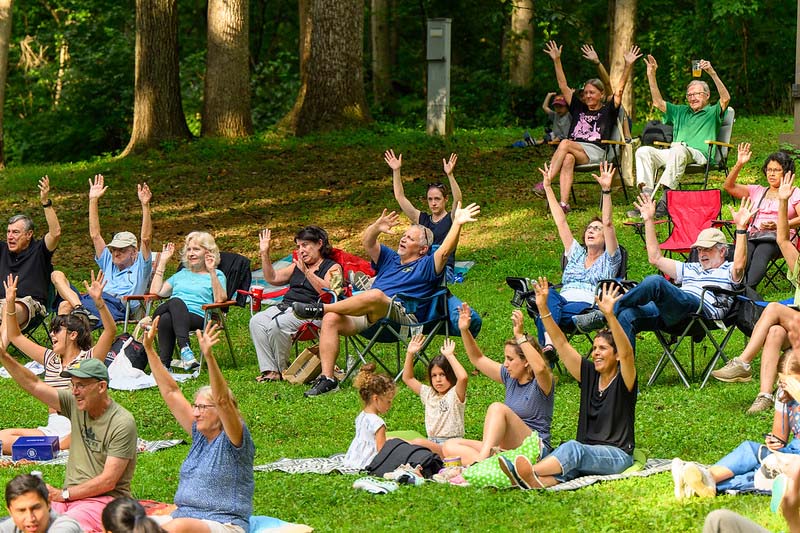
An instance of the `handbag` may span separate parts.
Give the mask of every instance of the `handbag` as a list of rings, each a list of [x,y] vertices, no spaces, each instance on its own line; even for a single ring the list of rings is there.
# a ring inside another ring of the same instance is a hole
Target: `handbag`
[[[365,469],[374,476],[382,477],[384,473],[392,472],[401,465],[408,464],[413,467],[420,466],[424,478],[429,479],[443,468],[443,462],[441,458],[425,447],[408,443],[401,439],[393,438],[386,441],[380,451]]]
[[[138,324],[132,334],[125,332],[116,337],[104,361],[108,368],[120,353],[124,354],[130,362],[132,367],[143,371],[147,367],[148,361],[144,346],[140,341],[142,336],[142,331],[141,324]]]

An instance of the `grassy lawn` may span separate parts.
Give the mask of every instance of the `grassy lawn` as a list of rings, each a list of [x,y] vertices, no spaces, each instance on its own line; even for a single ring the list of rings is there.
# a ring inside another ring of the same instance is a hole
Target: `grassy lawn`
[[[453,292],[480,311],[485,323],[477,341],[487,354],[500,361],[503,341],[511,335],[509,291],[504,277],[545,275],[559,280],[561,247],[544,202],[531,193],[546,151],[507,148],[522,132],[508,129],[458,131],[446,141],[417,132],[375,126],[362,132],[283,140],[270,134],[242,143],[204,140],[121,161],[105,158],[68,165],[13,168],[0,174],[0,213],[30,212],[41,229],[45,225],[35,192],[38,176],[50,174],[53,198],[65,235],[53,262],[77,280],[89,272],[93,252],[87,229],[87,179],[102,172],[110,189],[101,202],[101,223],[106,236],[123,229],[137,231],[140,218],[134,184],[147,180],[153,191],[154,249],[197,228],[213,232],[222,250],[237,251],[257,261],[258,229],[272,227],[276,252],[289,252],[295,230],[311,222],[327,228],[335,245],[361,254],[360,233],[384,208],[395,209],[389,170],[381,156],[389,146],[403,154],[407,196],[421,208],[427,183],[443,178],[441,159],[454,151],[460,155],[455,172],[467,202],[477,201],[483,208],[478,222],[465,228],[457,256],[477,262],[463,283],[453,287]],[[769,513],[767,498],[755,496],[721,497],[711,501],[675,502],[670,474],[597,485],[571,493],[527,493],[442,486],[404,487],[389,496],[373,496],[350,488],[355,477],[256,473],[255,512],[328,530],[404,530],[671,531],[700,530],[704,516],[712,509],[727,506],[774,530],[784,527],[783,519]],[[670,366],[652,388],[645,384],[660,354],[656,339],[648,332],[636,344],[640,391],[637,413],[637,445],[656,457],[714,462],[744,439],[760,440],[771,427],[771,412],[749,417],[743,413],[758,392],[757,378],[747,384],[684,388]],[[301,396],[306,387],[255,383],[257,364],[247,328],[248,312],[237,308],[229,316],[239,367],[234,369],[223,346],[218,355],[256,441],[256,465],[287,457],[315,457],[345,451],[353,435],[353,421],[361,407],[356,393],[348,384],[338,393],[311,400]],[[178,469],[189,448],[184,446],[140,456],[133,484],[136,497],[171,501],[178,483]],[[185,437],[153,388],[133,393],[113,392],[113,397],[135,414],[141,436],[148,439]],[[777,134],[792,130],[790,117],[738,118],[732,141],[753,143],[754,158],[743,174],[745,180],[761,180],[759,169],[766,154],[777,149]],[[0,427],[42,425],[46,409],[7,380],[0,385]],[[552,431],[554,444],[575,438],[579,391],[572,377],[559,376]],[[469,381],[466,417],[467,437],[480,438],[486,406],[503,398],[502,386],[475,375]],[[389,430],[410,429],[424,432],[423,407],[415,395],[401,386],[392,409],[385,417]],[[633,280],[653,272],[640,239],[621,224],[627,208],[621,193],[614,193],[620,240],[630,251],[629,274]],[[581,185],[569,221],[576,230],[597,212],[598,187]],[[63,467],[44,468],[45,480],[58,487],[63,482]],[[696,355],[699,373],[711,354],[712,346],[699,346]],[[0,469],[0,483],[32,468]],[[741,352],[745,338],[737,332],[727,353]],[[206,375],[184,386],[187,395],[208,381]],[[768,293],[774,300],[790,291],[785,279],[782,292]],[[382,240],[395,247],[397,235]],[[467,362],[459,342],[456,353]],[[393,346],[382,351],[392,357]]]

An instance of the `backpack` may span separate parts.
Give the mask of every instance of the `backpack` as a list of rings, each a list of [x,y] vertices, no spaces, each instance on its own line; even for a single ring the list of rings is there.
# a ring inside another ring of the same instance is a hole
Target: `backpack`
[[[116,337],[105,359],[106,366],[110,366],[120,352],[124,352],[134,368],[144,371],[148,363],[144,345],[129,333],[125,332]]]
[[[647,121],[641,135],[641,141],[642,145],[652,145],[656,141],[671,143],[673,139],[673,126],[664,124],[660,121],[657,120]]]
[[[375,476],[381,477],[385,474],[393,471],[403,464],[408,464],[413,467],[421,466],[423,478],[429,479],[443,468],[443,462],[441,458],[425,447],[411,444],[401,439],[393,438],[387,440],[379,452],[365,470]]]

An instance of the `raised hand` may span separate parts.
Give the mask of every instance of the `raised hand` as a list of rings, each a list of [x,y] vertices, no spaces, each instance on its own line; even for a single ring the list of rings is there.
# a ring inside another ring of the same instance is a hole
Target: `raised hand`
[[[212,351],[212,347],[220,341],[219,337],[220,333],[218,329],[219,327],[217,323],[209,321],[206,325],[204,331],[196,330],[196,334],[200,347],[202,353],[208,358],[213,357]]]
[[[543,187],[551,187],[552,181],[552,177],[549,164],[546,161],[542,167],[538,168],[539,172],[542,174],[543,180]]]
[[[462,332],[468,331],[471,323],[471,310],[468,304],[464,302],[459,308],[458,328]]]
[[[451,175],[456,165],[458,157],[456,153],[451,153],[449,160],[444,159],[442,160],[444,173],[448,176]]]
[[[399,170],[402,165],[402,154],[399,155],[399,157],[395,157],[395,155],[392,149],[388,149],[384,154],[384,159],[388,166],[394,171]]]
[[[142,342],[146,349],[153,349],[154,341],[157,337],[158,329],[158,325],[160,320],[160,316],[157,316],[150,325],[145,327],[145,329]]]
[[[103,196],[108,188],[107,186],[104,186],[104,176],[101,174],[95,174],[93,181],[91,178],[89,181],[89,199],[98,199]]]
[[[375,224],[378,230],[382,233],[391,233],[392,228],[396,226],[400,223],[400,216],[394,211],[387,213],[387,209],[383,209],[381,216],[377,220]]]
[[[548,92],[546,96],[548,100],[550,99],[558,93],[554,92]]]
[[[213,253],[206,251],[204,255],[204,264],[207,271],[213,274],[216,270],[216,259]]]
[[[613,177],[616,170],[613,164],[606,161],[600,162],[600,175],[592,174],[593,178],[597,180],[602,190],[609,190],[611,189]]]
[[[447,357],[454,356],[455,352],[455,342],[450,338],[446,338],[441,348],[440,347],[440,352],[443,356]]]
[[[596,64],[600,63],[599,57],[593,46],[589,44],[584,44],[581,48],[582,54],[584,58]]]
[[[648,75],[655,74],[656,70],[657,72],[658,65],[655,58],[651,55],[648,55],[644,60],[646,67],[646,71]]]
[[[514,309],[511,316],[512,324],[512,329],[515,339],[524,335],[524,320],[522,312],[518,309]]]
[[[103,290],[108,280],[105,280],[103,271],[99,270],[96,278],[93,269],[90,273],[90,282],[83,281],[86,291],[95,302],[101,302]]]
[[[710,62],[706,60],[700,59],[699,64],[700,69],[710,74],[714,72],[714,70]]]
[[[748,197],[744,197],[741,201],[740,208],[738,211],[731,205],[731,212],[733,221],[738,227],[745,228],[748,224],[749,220],[757,213],[758,209],[754,208],[752,200]]]
[[[421,350],[425,340],[426,336],[423,334],[415,334],[409,341],[406,352],[408,354],[416,355]]]
[[[476,217],[480,214],[480,206],[474,203],[470,204],[464,208],[461,208],[461,202],[457,202],[453,218],[453,223],[462,225],[466,223],[476,221]]]
[[[794,191],[794,187],[793,184],[795,175],[790,171],[783,176],[781,180],[781,184],[778,190],[778,196],[780,200],[788,200],[791,196]]]
[[[46,175],[40,179],[38,183],[38,188],[39,190],[41,203],[43,204],[47,203],[48,199],[48,195],[50,190],[50,183],[49,176]]]
[[[166,264],[173,255],[175,250],[175,246],[173,242],[169,242],[163,245],[161,254],[159,260],[161,264]]]
[[[259,232],[259,250],[260,254],[265,254],[269,255],[270,250],[271,238],[271,229],[266,228]]]
[[[15,301],[19,277],[12,274],[8,274],[7,279],[3,283],[6,295],[6,301],[11,302]]]
[[[596,296],[595,300],[598,308],[606,316],[613,316],[614,305],[622,296],[619,285],[607,283],[602,285],[600,294]]]
[[[558,46],[554,39],[545,44],[544,52],[551,57],[554,61],[560,57],[562,49],[562,46]]]
[[[635,45],[632,45],[629,51],[624,54],[624,59],[627,64],[632,64],[643,55],[640,51],[639,47]]]
[[[149,188],[148,184],[146,182],[141,184],[137,184],[137,195],[140,202],[142,206],[149,205],[152,198],[152,193]]]
[[[548,309],[547,302],[548,297],[549,293],[549,284],[546,277],[540,277],[533,281],[533,287],[535,292],[535,296],[536,302],[538,309],[543,310]]]
[[[655,214],[656,206],[649,194],[641,193],[638,197],[634,202],[634,207],[639,210],[641,214],[644,221],[651,220],[654,218]]]
[[[742,165],[746,164],[750,159],[752,154],[750,146],[750,143],[740,143],[738,146],[737,164]]]

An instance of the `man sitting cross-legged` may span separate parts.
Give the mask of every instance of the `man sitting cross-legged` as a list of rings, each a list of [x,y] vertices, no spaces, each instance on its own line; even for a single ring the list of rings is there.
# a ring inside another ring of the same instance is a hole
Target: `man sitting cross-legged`
[[[615,314],[633,346],[637,332],[662,330],[680,323],[691,313],[697,312],[700,307],[703,288],[709,285],[731,290],[741,284],[746,267],[747,235],[748,222],[755,211],[749,198],[743,199],[739,210],[731,209],[733,221],[736,225],[736,242],[733,262],[726,261],[728,246],[726,236],[717,228],[708,228],[701,231],[692,247],[698,250],[698,262],[682,262],[663,256],[657,239],[654,220],[656,207],[648,195],[642,194],[634,204],[640,211],[644,220],[646,244],[649,262],[664,274],[681,285],[675,286],[662,275],[650,275],[621,298],[615,306]],[[722,319],[733,301],[733,297],[716,295],[708,290],[703,296],[702,309],[704,316],[714,319]],[[594,311],[581,321],[583,330],[596,329],[602,326],[604,320],[592,320],[599,311]]]
[[[301,318],[313,318],[323,315],[319,342],[322,373],[312,388],[304,393],[308,398],[336,390],[339,384],[333,373],[339,350],[339,335],[354,336],[388,314],[392,320],[402,323],[412,323],[416,318],[408,316],[402,306],[391,304],[391,297],[400,292],[417,297],[428,297],[440,286],[449,254],[457,247],[462,225],[474,221],[481,208],[474,203],[462,209],[459,201],[453,215],[452,226],[441,246],[431,255],[427,254],[434,239],[431,230],[415,224],[408,228],[401,238],[396,252],[377,242],[380,233],[390,233],[392,228],[399,224],[399,216],[394,211],[389,213],[384,209],[381,216],[366,229],[363,238],[364,247],[376,267],[377,275],[370,289],[347,299],[331,304],[308,304],[297,302],[293,304],[294,313]],[[424,315],[426,309],[420,309],[419,314]]]
[[[100,225],[98,203],[108,188],[104,183],[104,177],[98,173],[90,182],[89,199],[89,233],[95,248],[95,260],[102,271],[106,273],[107,285],[103,293],[103,298],[115,320],[122,320],[125,316],[125,304],[121,297],[145,293],[152,269],[151,248],[152,225],[150,211],[151,192],[146,182],[137,186],[137,194],[142,207],[141,248],[137,250],[137,238],[132,232],[124,231],[115,234],[111,242],[107,244],[102,236]],[[58,314],[67,314],[74,310],[86,315],[93,327],[101,327],[98,310],[89,294],[80,294],[70,283],[62,271],[53,271],[50,278],[63,301],[58,308]],[[140,302],[130,302],[133,310]]]

